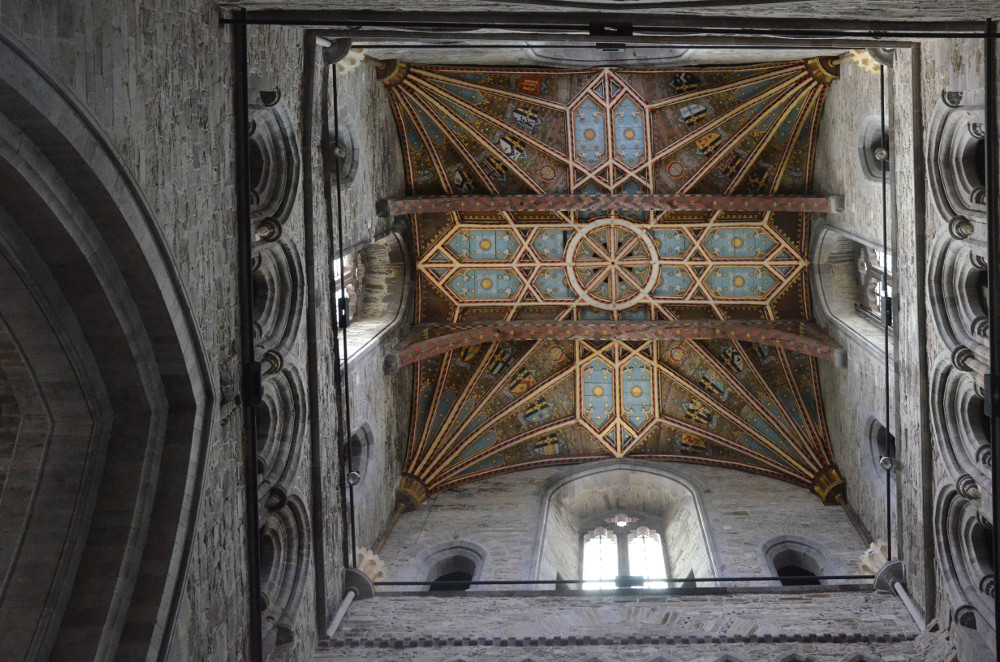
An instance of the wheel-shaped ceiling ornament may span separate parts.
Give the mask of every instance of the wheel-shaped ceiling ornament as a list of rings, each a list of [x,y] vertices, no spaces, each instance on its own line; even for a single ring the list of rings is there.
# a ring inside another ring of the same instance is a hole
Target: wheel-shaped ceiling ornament
[[[636,300],[646,296],[656,284],[660,264],[653,257],[657,255],[655,242],[644,229],[616,216],[596,220],[574,235],[566,249],[572,265],[568,272],[570,286],[584,302],[596,308],[615,311],[634,305]]]

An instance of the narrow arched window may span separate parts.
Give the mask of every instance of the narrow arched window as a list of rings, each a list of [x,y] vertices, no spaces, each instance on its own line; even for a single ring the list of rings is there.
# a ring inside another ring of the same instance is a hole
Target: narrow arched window
[[[652,529],[639,518],[620,513],[605,520],[612,525],[611,529],[598,527],[583,537],[581,578],[590,582],[583,585],[584,589],[595,590],[615,588],[617,577],[627,577],[631,580],[626,585],[636,588],[669,588],[666,578],[668,574],[663,540],[660,532]]]
[[[357,253],[344,256],[343,261],[334,258],[332,268],[335,294],[336,298],[346,297],[349,302],[349,320],[357,319],[364,296],[365,282],[365,268],[364,261],[359,259]]]
[[[892,254],[887,255],[881,249],[858,245],[859,252],[857,261],[858,301],[855,308],[863,316],[879,325],[892,326],[892,298],[893,294],[892,277]]]
[[[663,545],[660,534],[645,527],[640,527],[628,536],[628,548],[629,574],[641,576],[645,578],[666,578],[666,571],[663,550]],[[668,584],[664,581],[643,583],[644,588],[667,588]]]
[[[591,590],[611,589],[615,588],[615,579],[619,573],[619,559],[618,540],[616,535],[603,528],[599,528],[584,536],[583,549],[582,576],[583,580],[607,580],[598,582],[592,581],[583,585],[584,589]]]

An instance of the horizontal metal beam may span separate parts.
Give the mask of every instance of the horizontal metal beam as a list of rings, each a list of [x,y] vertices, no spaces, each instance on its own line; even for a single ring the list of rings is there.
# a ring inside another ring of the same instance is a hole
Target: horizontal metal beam
[[[827,213],[841,211],[842,199],[837,197],[773,196],[743,196],[647,194],[541,194],[536,195],[485,196],[475,195],[396,198],[380,201],[378,209],[392,216],[431,213],[504,211],[512,212],[563,211],[589,212],[594,211],[644,211],[651,210],[694,211],[771,212],[786,211],[808,213]]]

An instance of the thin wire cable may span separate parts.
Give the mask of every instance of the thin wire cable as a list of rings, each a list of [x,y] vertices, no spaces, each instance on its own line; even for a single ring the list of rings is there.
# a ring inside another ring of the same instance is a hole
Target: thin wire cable
[[[884,333],[885,408],[886,450],[887,454],[893,461],[886,470],[886,516],[887,560],[892,561],[892,523],[891,474],[895,457],[895,446],[891,432],[890,389],[889,333],[891,314],[891,299],[888,295],[888,267],[890,259],[888,249],[887,169],[890,161],[889,146],[886,133],[885,67],[880,65],[880,122],[881,128],[880,141],[884,156],[881,162],[881,179],[883,252],[881,281],[882,291],[882,321]]]
[[[552,585],[602,583],[607,583],[608,579],[554,579],[552,580],[457,580],[397,581],[375,581],[371,583],[376,586],[428,586],[432,584],[453,584],[465,586],[480,585]],[[876,575],[801,575],[782,577],[775,576],[765,577],[754,576],[742,577],[727,577],[673,578],[643,579],[644,582],[706,583],[717,582],[763,582],[787,580],[860,580],[869,580],[874,579]],[[619,590],[623,588],[639,588],[637,587],[617,587],[609,590]]]
[[[335,157],[336,199],[338,238],[338,250],[340,269],[340,299],[334,307],[334,315],[343,323],[335,325],[339,337],[343,331],[343,367],[341,373],[343,378],[345,434],[347,442],[344,448],[349,474],[354,471],[352,454],[350,446],[351,440],[350,393],[348,351],[347,330],[349,323],[349,303],[346,297],[346,276],[343,244],[342,189],[340,171],[340,159]],[[357,547],[354,487],[348,479],[347,484],[349,496],[352,566],[357,568]],[[339,111],[337,74],[335,65],[328,65],[332,70],[332,75],[334,134],[334,150],[340,145],[339,136]],[[341,308],[341,302],[345,302],[343,312]]]

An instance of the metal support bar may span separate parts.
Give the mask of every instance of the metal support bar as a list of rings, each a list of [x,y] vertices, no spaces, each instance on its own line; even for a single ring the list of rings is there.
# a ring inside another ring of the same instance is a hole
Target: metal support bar
[[[242,385],[243,439],[245,498],[246,553],[248,566],[248,630],[247,655],[250,662],[261,662],[263,657],[261,614],[261,582],[258,529],[257,438],[255,402],[259,397],[260,367],[254,354],[252,253],[253,231],[250,214],[249,115],[248,106],[249,83],[248,76],[247,29],[246,22],[238,21],[232,24],[234,87],[233,101],[234,109],[237,244],[237,274],[240,310],[240,349],[243,374]],[[238,17],[245,20],[245,10],[239,10]]]
[[[341,604],[330,623],[326,631],[326,637],[331,638],[334,636],[347,612],[358,593],[356,589],[350,587],[347,591]]]
[[[767,582],[802,579],[829,580],[874,580],[877,575],[832,575],[814,576],[810,575],[782,577],[774,576],[762,577],[758,576],[736,577],[697,577],[644,579],[651,583],[661,583],[665,582],[686,583]],[[464,586],[477,585],[554,585],[600,583],[605,583],[609,580],[599,579],[593,580],[571,579],[551,580],[489,580],[467,581],[458,580],[436,581],[380,581],[372,582],[374,586],[428,586],[432,584],[456,584]]]
[[[675,194],[542,194],[498,196],[478,195],[454,196],[432,196],[389,199],[381,202],[379,209],[392,216],[429,213],[506,211],[511,212],[572,211],[584,212],[595,211],[645,211],[649,210],[722,211],[829,213],[840,211],[843,205],[841,197],[775,196],[736,196]]]
[[[991,387],[996,382],[1000,373],[1000,296],[1000,162],[1000,137],[998,133],[997,70],[997,25],[992,18],[986,21],[984,38],[985,56],[986,97],[985,101],[986,147],[986,192],[989,304],[989,326]],[[1000,568],[1000,528],[998,494],[997,441],[1000,437],[1000,414],[994,407],[988,430],[994,460],[991,467],[993,536],[993,568]],[[1000,612],[1000,590],[994,594],[994,620]],[[992,392],[986,395],[992,399]]]

